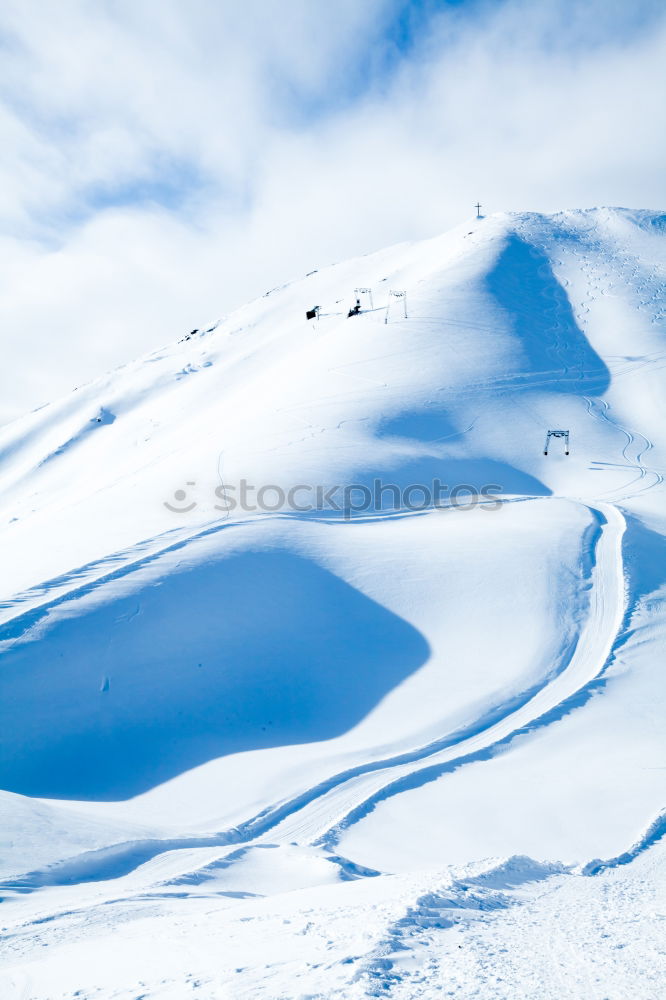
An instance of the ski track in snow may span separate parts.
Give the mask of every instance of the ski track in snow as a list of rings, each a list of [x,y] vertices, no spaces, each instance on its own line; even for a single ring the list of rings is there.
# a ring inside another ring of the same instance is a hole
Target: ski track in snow
[[[579,692],[603,671],[623,622],[625,606],[621,548],[625,522],[619,511],[609,505],[602,505],[606,520],[598,541],[590,611],[571,658],[564,668],[520,705],[489,724],[477,724],[478,732],[453,738],[445,748],[437,749],[431,745],[415,752],[408,762],[389,762],[389,768],[356,773],[346,780],[343,776],[333,788],[313,797],[303,810],[293,810],[271,831],[271,836],[283,840],[303,840],[333,848],[341,831],[366,814],[376,802],[468,763],[527,729]],[[271,823],[269,816],[258,821],[263,825]]]
[[[628,500],[661,484],[664,480],[664,476],[660,473],[645,466],[642,460],[644,455],[653,448],[653,443],[645,435],[631,431],[621,425],[609,415],[610,406],[604,399],[593,399],[588,396],[584,397],[589,415],[609,424],[620,432],[627,439],[621,453],[627,468],[633,469],[638,474],[621,487],[604,495],[617,503]],[[627,493],[628,489],[649,477],[654,477],[642,486]]]
[[[113,879],[129,873],[159,854],[173,850],[258,842],[318,844],[334,851],[340,833],[368,813],[377,802],[496,752],[502,746],[540,723],[549,724],[553,711],[562,706],[566,712],[575,706],[571,703],[603,673],[624,620],[625,604],[622,540],[626,524],[621,512],[611,504],[601,503],[591,508],[600,521],[592,578],[589,612],[570,658],[542,685],[494,711],[462,732],[389,759],[370,762],[337,774],[290,800],[266,808],[243,824],[209,837],[177,838],[167,841],[131,842],[92,852],[4,883],[5,891],[30,891],[41,886]]]

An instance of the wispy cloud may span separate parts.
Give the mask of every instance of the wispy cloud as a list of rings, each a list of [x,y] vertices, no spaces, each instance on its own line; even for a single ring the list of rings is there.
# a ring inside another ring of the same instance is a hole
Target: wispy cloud
[[[5,379],[0,407],[1,420],[207,320],[285,278],[326,261],[443,229],[468,214],[477,196],[490,208],[555,210],[570,204],[658,204],[663,198],[665,131],[661,126],[666,48],[666,20],[661,3],[645,2],[403,2],[399,0],[340,0],[334,5],[308,0],[221,2],[206,0],[62,0],[57,4],[6,0],[0,20],[0,129],[1,305]]]

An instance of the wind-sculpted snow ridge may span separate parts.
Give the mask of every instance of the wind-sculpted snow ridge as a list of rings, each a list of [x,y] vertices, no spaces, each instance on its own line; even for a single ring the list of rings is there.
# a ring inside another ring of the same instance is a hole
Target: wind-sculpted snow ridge
[[[566,873],[563,865],[538,863],[527,857],[514,857],[490,867],[478,874],[460,878],[454,878],[435,889],[431,889],[416,899],[397,920],[390,924],[381,940],[364,959],[354,976],[353,983],[362,987],[359,996],[384,996],[391,993],[393,987],[400,984],[405,974],[404,967],[410,967],[410,953],[426,950],[440,932],[483,917],[517,904],[521,898],[514,895],[516,889],[527,884],[549,879],[554,875]]]
[[[647,828],[640,838],[627,850],[615,857],[606,860],[596,859],[582,866],[581,870],[582,874],[592,876],[597,875],[603,871],[631,863],[641,854],[660,841],[666,834],[666,810],[664,810]]]
[[[596,208],[553,215],[502,214],[466,223],[447,235],[323,268],[154,353],[0,430],[0,789],[0,859],[7,972],[0,972],[0,994],[14,1000],[177,998],[407,997],[660,996],[654,883],[663,876],[663,655],[666,636],[665,447],[661,405],[666,387],[666,234],[661,213]]]

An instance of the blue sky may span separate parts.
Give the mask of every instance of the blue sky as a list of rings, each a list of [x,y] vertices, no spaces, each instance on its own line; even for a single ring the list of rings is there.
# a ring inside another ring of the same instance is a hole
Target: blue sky
[[[666,60],[666,10],[652,0],[574,3],[570,0],[415,0],[337,0],[285,0],[279,8],[267,0],[189,0],[65,0],[49,6],[34,0],[6,0],[0,13],[0,96],[1,332],[12,363],[2,366],[7,383],[0,387],[0,421],[215,317],[265,289],[313,267],[401,240],[433,235],[466,217],[479,197],[488,210],[556,210],[563,207],[614,204],[657,207],[664,202],[665,148],[662,101]]]

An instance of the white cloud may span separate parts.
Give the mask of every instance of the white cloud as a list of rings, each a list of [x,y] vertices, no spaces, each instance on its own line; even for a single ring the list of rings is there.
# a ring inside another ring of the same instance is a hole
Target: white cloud
[[[392,18],[407,5],[396,0],[340,0],[334,5],[309,0],[225,2],[164,0],[62,0],[57,4],[9,1],[3,5],[0,134],[4,155],[0,176],[0,210],[6,235],[0,246],[0,332],[4,357],[0,420],[46,400],[103,370],[168,341],[286,278],[317,265],[394,241],[435,233],[467,215],[478,196],[489,209],[556,210],[567,205],[618,204],[657,206],[663,198],[665,131],[660,127],[666,48],[666,21],[657,4],[568,3],[433,4],[420,36],[404,52]]]

